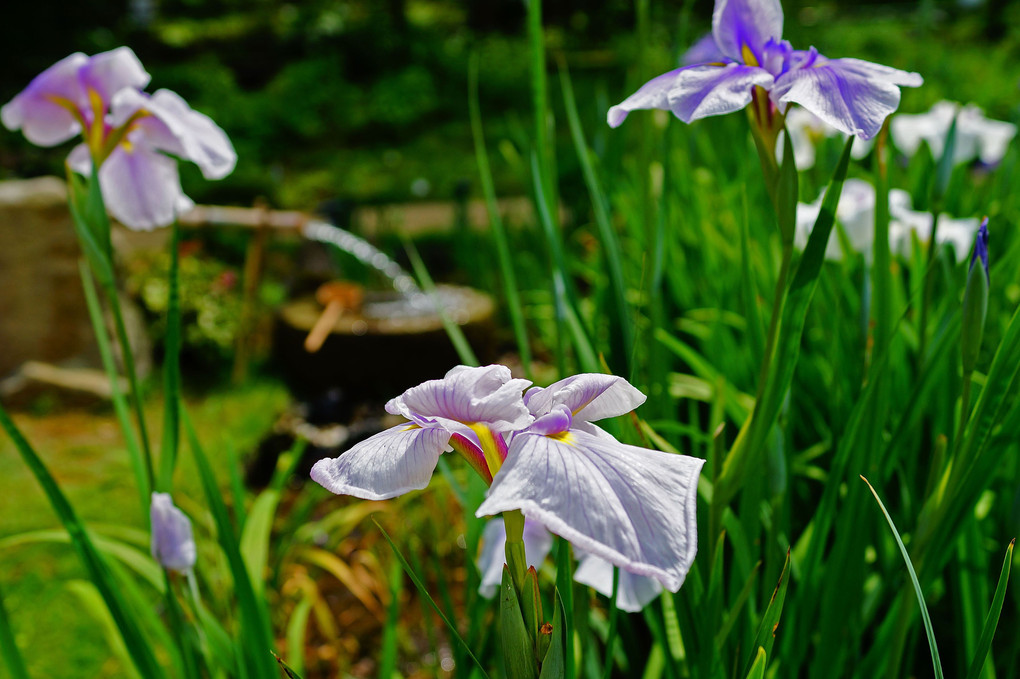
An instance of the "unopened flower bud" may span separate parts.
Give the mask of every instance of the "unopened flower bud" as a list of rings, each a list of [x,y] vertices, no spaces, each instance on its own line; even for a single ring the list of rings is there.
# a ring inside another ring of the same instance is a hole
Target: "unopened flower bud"
[[[151,526],[151,553],[155,560],[164,568],[175,571],[184,572],[191,570],[195,563],[197,554],[190,521],[186,515],[174,505],[170,495],[166,493],[153,493],[150,510]]]
[[[987,216],[982,222],[976,237],[963,302],[962,315],[961,347],[963,372],[966,376],[974,370],[980,350],[987,311],[989,285],[990,281],[987,245],[988,241]],[[980,267],[975,265],[980,261]]]

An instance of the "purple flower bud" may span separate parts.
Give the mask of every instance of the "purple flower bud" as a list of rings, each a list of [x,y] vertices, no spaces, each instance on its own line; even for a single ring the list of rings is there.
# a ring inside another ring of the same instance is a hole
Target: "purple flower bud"
[[[987,228],[988,218],[985,216],[981,223],[975,240],[975,244],[970,265],[970,269],[972,270],[976,262],[980,259],[986,277],[986,281],[990,283],[990,279],[988,257],[988,232]]]
[[[173,504],[170,494],[153,492],[150,510],[151,530],[151,552],[154,559],[165,569],[181,572],[191,571],[195,563],[197,554],[190,521],[186,515]]]

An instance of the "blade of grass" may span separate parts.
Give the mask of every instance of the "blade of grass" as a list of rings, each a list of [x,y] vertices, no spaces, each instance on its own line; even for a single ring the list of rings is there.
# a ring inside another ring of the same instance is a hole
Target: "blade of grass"
[[[30,679],[23,657],[16,644],[6,607],[4,603],[2,589],[0,589],[0,654],[3,658],[11,679]]]
[[[277,670],[269,661],[269,655],[274,649],[267,613],[264,608],[264,602],[257,597],[240,550],[237,537],[211,467],[199,441],[186,409],[180,408],[181,421],[188,439],[207,501],[215,522],[218,540],[227,560],[234,584],[234,592],[240,611],[242,647],[239,652],[239,664],[246,665],[250,678],[273,679]]]
[[[462,363],[472,366],[478,366],[479,362],[461,328],[450,318],[436,293],[436,287],[416,248],[410,240],[405,238],[403,243],[415,273],[418,278],[422,288],[432,299],[436,310],[451,341]]]
[[[543,195],[544,189],[540,181],[538,158],[534,153],[531,158],[532,175],[539,217],[551,255],[551,268],[554,298],[556,302],[557,326],[557,333],[560,338],[565,334],[564,327],[569,328],[580,367],[587,372],[600,372],[598,361],[587,332],[583,326],[577,311],[576,298],[570,285],[569,272],[562,242],[548,210]],[[562,351],[557,351],[558,368],[561,374],[565,374],[565,358]]]
[[[555,591],[563,610],[563,629],[565,678],[572,679],[577,676],[574,638],[575,634],[574,630],[573,567],[569,542],[562,538],[556,536],[556,584]]]
[[[561,86],[571,134],[589,194],[602,247],[607,265],[612,292],[610,305],[615,319],[610,324],[611,333],[619,333],[622,355],[617,357],[614,374],[630,374],[629,363],[632,359],[634,341],[632,320],[627,303],[620,244],[610,222],[606,196],[591,161],[590,154],[578,114],[573,89],[565,62],[561,60],[560,69]]]
[[[479,176],[488,212],[490,227],[497,252],[497,256],[503,283],[503,288],[525,377],[531,379],[531,352],[514,269],[505,227],[500,214],[496,198],[488,154],[486,149],[479,104],[478,81],[478,54],[473,52],[469,65],[469,111],[477,165],[479,169]]]
[[[102,311],[89,264],[81,260],[79,268],[87,307],[102,362],[110,384],[111,399],[118,422],[127,447],[140,498],[140,505],[146,526],[148,524],[151,488],[145,468],[144,458],[131,419],[128,402],[120,387],[120,380],[109,339],[106,334]]]
[[[483,676],[489,679],[484,667],[461,636],[455,625],[446,615],[429,594],[424,584],[411,567],[392,539],[382,526],[373,517],[373,521],[381,532],[401,564],[405,572],[415,585],[419,592],[430,604],[443,621],[455,639],[465,650]]]
[[[0,404],[0,425],[11,439],[26,465],[38,481],[51,505],[69,534],[71,541],[91,580],[101,595],[122,637],[135,666],[143,677],[155,679],[165,676],[147,640],[142,636],[136,618],[126,605],[108,566],[94,545],[85,527],[42,460],[24,437],[4,408]]]
[[[1015,537],[1007,547],[1006,554],[991,606],[985,619],[982,633],[967,675],[967,679],[978,679],[981,675],[997,627],[1005,597],[1011,566],[1015,541]]]
[[[910,558],[891,516],[882,502],[879,496],[868,480],[862,475],[861,480],[865,482],[879,506],[893,534],[908,571],[920,608],[931,653],[934,671],[936,679],[944,679],[936,640],[934,634],[930,617],[924,598],[922,590]]]
[[[163,375],[164,416],[160,465],[160,473],[156,487],[164,492],[170,492],[172,488],[172,479],[177,457],[179,442],[180,367],[179,362],[181,343],[180,295],[179,288],[179,252],[180,230],[179,223],[175,220],[171,226],[170,263],[168,278],[168,287],[167,326],[165,338]]]

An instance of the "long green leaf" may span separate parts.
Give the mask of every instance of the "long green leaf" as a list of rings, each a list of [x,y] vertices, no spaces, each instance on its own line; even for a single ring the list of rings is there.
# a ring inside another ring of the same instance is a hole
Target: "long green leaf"
[[[0,653],[10,675],[11,679],[29,679],[29,675],[22,655],[16,644],[9,616],[3,598],[2,590],[0,590]]]
[[[766,656],[771,653],[775,640],[775,636],[783,609],[789,584],[790,576],[789,570],[790,564],[790,555],[788,551],[780,578],[760,623],[752,648],[764,650]],[[755,655],[748,659],[745,668],[745,675],[750,674],[752,667],[757,661],[759,654],[756,650]]]
[[[490,223],[490,227],[495,245],[505,295],[517,346],[525,376],[531,378],[531,349],[521,304],[513,262],[504,225],[496,198],[489,158],[486,148],[479,103],[478,80],[478,55],[474,52],[469,63],[469,111],[477,165]]]
[[[102,310],[89,265],[82,260],[79,267],[87,307],[102,362],[110,384],[111,398],[119,425],[127,447],[139,494],[143,520],[147,523],[149,519],[149,512],[151,487],[146,472],[144,456],[132,423],[128,402],[120,387],[120,378],[109,339],[106,333]]]
[[[165,338],[163,373],[164,416],[160,471],[156,487],[165,492],[170,492],[172,488],[172,480],[179,447],[179,410],[181,383],[180,373],[181,323],[179,281],[179,252],[180,230],[179,223],[175,220],[171,227],[170,260],[168,283],[167,327]]]
[[[65,585],[70,592],[78,598],[78,602],[82,609],[90,615],[102,631],[111,652],[122,664],[125,671],[131,679],[144,679],[132,664],[131,658],[122,638],[118,634],[117,626],[108,611],[101,596],[90,582],[82,580],[71,580]]]
[[[239,664],[244,665],[252,678],[270,679],[276,677],[276,668],[272,665],[270,653],[275,649],[264,602],[257,595],[240,551],[238,540],[211,467],[198,439],[186,409],[180,408],[181,418],[196,464],[207,502],[213,515],[220,545],[227,559],[234,584],[234,593],[240,609],[242,649],[239,654]]]
[[[136,618],[126,605],[108,566],[94,545],[85,527],[42,460],[24,437],[4,408],[0,404],[0,424],[10,437],[26,465],[36,478],[68,533],[74,546],[91,580],[101,595],[122,637],[135,666],[143,677],[155,679],[165,676],[148,642],[141,634]]]
[[[571,134],[589,194],[602,247],[605,257],[612,291],[611,300],[612,313],[615,318],[610,324],[611,333],[619,333],[622,355],[616,358],[614,373],[626,375],[631,373],[629,365],[633,354],[634,336],[632,319],[626,297],[626,286],[624,278],[620,242],[610,222],[606,196],[592,163],[588,146],[581,124],[569,75],[565,64],[561,64],[560,79]]]
[[[891,516],[882,502],[878,494],[865,477],[861,476],[862,481],[866,483],[879,506],[893,534],[907,568],[921,611],[923,621],[930,649],[936,679],[944,679],[937,645],[930,617],[921,587],[909,555]]]
[[[433,298],[436,310],[451,341],[462,363],[473,366],[479,365],[478,360],[459,325],[452,320],[439,300],[434,283],[416,248],[410,240],[405,239],[404,244],[414,271],[425,292]]]
[[[453,637],[465,650],[485,679],[489,678],[484,667],[461,636],[456,626],[436,603],[421,580],[411,567],[392,539],[382,526],[373,517],[373,521],[386,539],[395,555],[400,562],[405,572],[415,585],[421,596],[427,600],[446,625]]]
[[[981,675],[997,627],[1005,597],[1011,566],[1015,541],[1015,537],[1008,546],[991,606],[985,619],[983,630],[967,675],[967,679],[978,679]]]

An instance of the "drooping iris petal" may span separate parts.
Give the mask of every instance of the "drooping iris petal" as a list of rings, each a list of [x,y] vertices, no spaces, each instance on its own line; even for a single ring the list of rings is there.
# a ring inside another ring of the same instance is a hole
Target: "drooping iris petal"
[[[197,552],[193,536],[191,523],[187,516],[173,504],[171,496],[166,493],[152,493],[150,509],[151,535],[151,552],[154,559],[164,568],[180,572],[189,571],[195,564]]]
[[[659,582],[651,578],[637,575],[621,569],[617,591],[617,608],[627,612],[638,612],[662,593],[663,587]],[[594,555],[587,554],[580,557],[579,565],[574,575],[574,580],[590,587],[607,597],[611,597],[613,590],[613,564]]]
[[[137,128],[143,130],[150,145],[196,164],[207,179],[220,179],[228,175],[234,168],[237,158],[232,145],[223,130],[207,116],[194,110],[178,95],[170,90],[162,89],[150,96],[135,89],[122,89],[113,98],[109,123],[115,127],[126,124],[132,116],[141,111],[148,113],[134,123]]]
[[[793,103],[799,104],[839,131],[869,140],[878,133],[886,117],[898,108],[901,95],[899,86],[918,87],[924,82],[920,75],[861,60],[849,58],[828,60],[820,56],[810,66],[791,69],[777,79],[771,91],[771,97],[778,107]]]
[[[622,102],[610,108],[607,114],[607,121],[610,126],[615,128],[621,125],[631,111],[637,110],[654,109],[670,110],[669,94],[675,87],[680,74],[689,67],[682,67],[656,77],[649,81]]]
[[[150,230],[173,222],[177,215],[193,206],[192,202],[182,191],[176,161],[149,146],[141,130],[136,130],[127,136],[124,143],[118,145],[99,168],[99,179],[105,205],[112,216],[129,228],[140,230]],[[91,161],[83,145],[74,149],[68,161],[72,168],[87,175],[91,170]]]
[[[562,405],[567,407],[575,420],[586,421],[595,421],[628,413],[642,404],[646,399],[645,395],[622,378],[616,376],[594,373],[588,373],[568,377],[553,384],[546,388],[534,387],[525,394],[525,401],[530,411],[536,416],[550,412],[557,406]]]
[[[716,43],[713,33],[708,33],[701,38],[684,53],[681,57],[681,64],[686,65],[691,65],[715,63],[720,63],[730,61],[721,51]]]
[[[745,45],[751,52],[761,64],[765,46],[771,39],[777,41],[782,37],[783,21],[783,11],[779,0],[717,0],[713,14],[712,32],[719,50],[732,60],[745,63],[743,51]]]
[[[404,424],[396,426],[379,433],[356,445],[338,457],[319,460],[313,467],[310,475],[312,479],[335,494],[344,494],[370,500],[388,499],[413,490],[423,489],[428,485],[441,454],[448,449],[450,433],[438,428],[423,429],[413,425]]]
[[[82,131],[81,123],[67,106],[78,108],[81,102],[82,94],[78,73],[90,58],[79,52],[66,57],[36,76],[26,88],[0,109],[0,119],[5,127],[13,131],[21,130],[28,140],[37,145],[47,147],[59,144],[72,138]],[[58,97],[65,105],[56,102]]]
[[[94,55],[83,65],[79,74],[81,82],[87,97],[89,89],[98,95],[107,108],[114,95],[124,88],[143,89],[149,84],[151,77],[145,70],[135,54],[130,48],[125,46]]]
[[[770,89],[774,82],[774,77],[763,68],[733,64],[723,66],[696,66],[685,69],[678,75],[675,86],[668,94],[669,108],[683,121],[689,123],[697,119],[734,112],[742,109],[752,101],[752,89],[755,85]]]
[[[481,577],[479,593],[486,598],[492,598],[496,593],[501,583],[505,555],[506,533],[503,518],[497,517],[488,522],[483,532],[481,549],[478,557],[477,564]],[[539,522],[525,521],[523,536],[527,565],[538,569],[545,560],[552,548],[552,536]]]
[[[696,518],[696,487],[703,460],[638,448],[574,429],[558,438],[526,433],[515,436],[503,467],[497,475],[476,515],[481,516],[517,509],[575,545],[633,573],[655,578],[671,591],[679,590],[697,550]]]
[[[416,416],[451,424],[451,431],[461,432],[454,424],[483,423],[494,431],[520,430],[530,424],[532,417],[522,399],[522,391],[532,383],[527,380],[512,378],[509,368],[500,364],[481,367],[459,366],[449,371],[443,379],[429,381],[409,389],[386,404],[386,411],[412,419]]]

